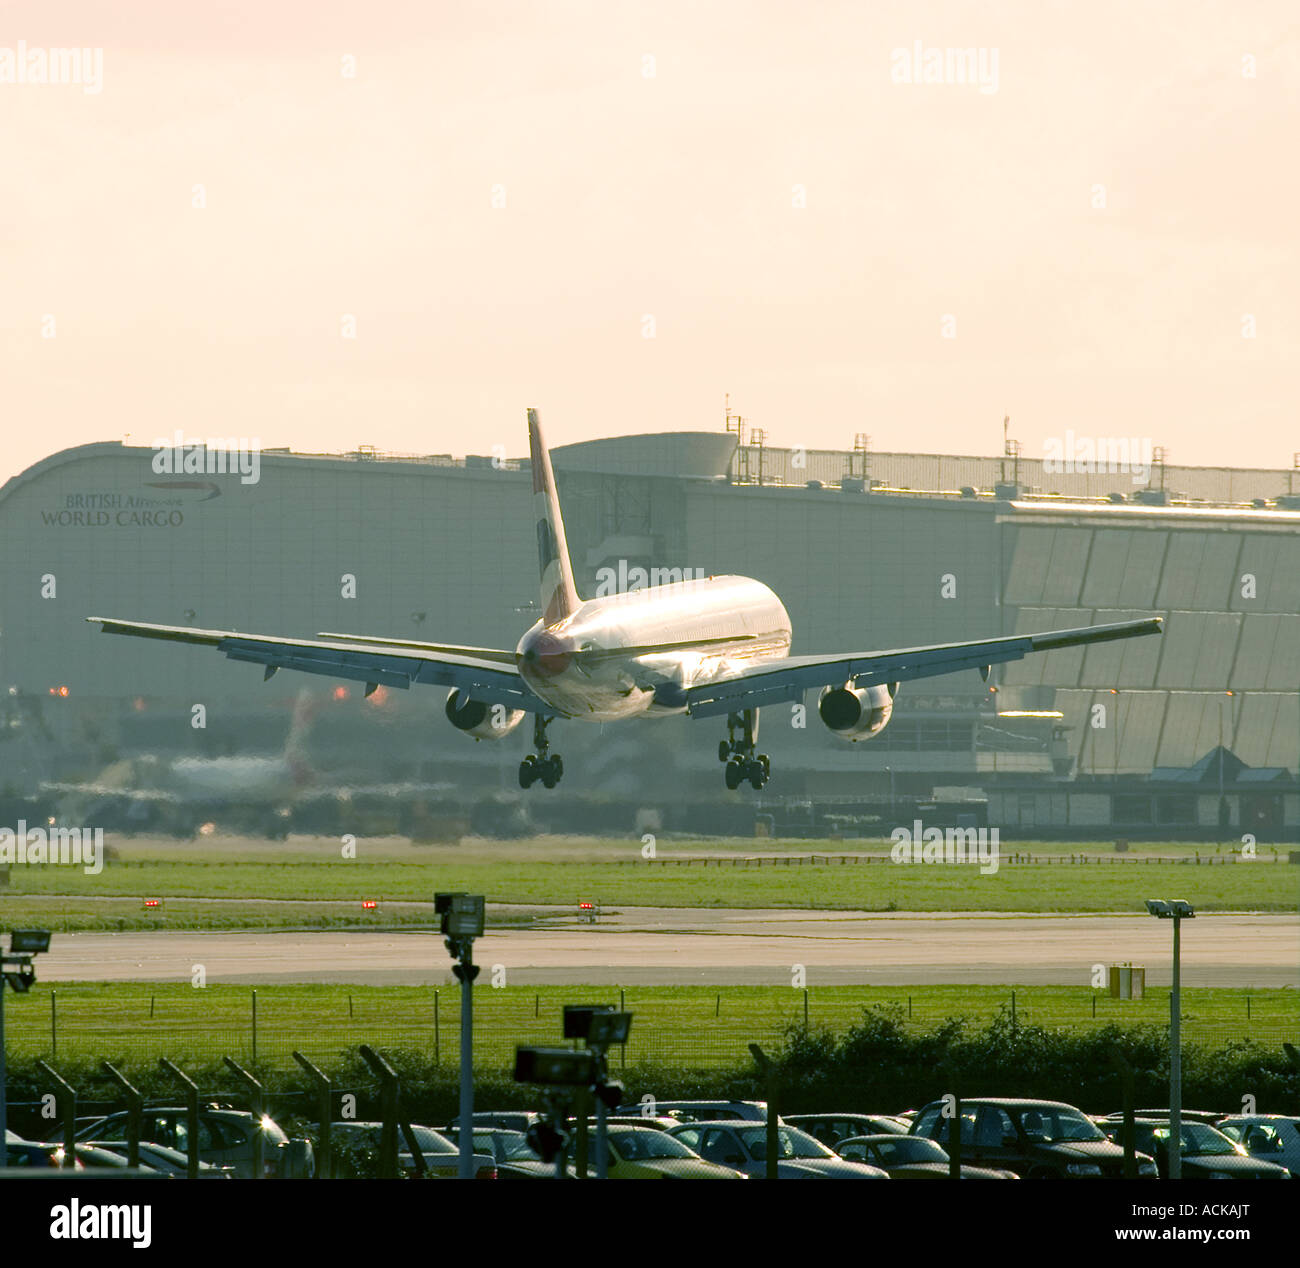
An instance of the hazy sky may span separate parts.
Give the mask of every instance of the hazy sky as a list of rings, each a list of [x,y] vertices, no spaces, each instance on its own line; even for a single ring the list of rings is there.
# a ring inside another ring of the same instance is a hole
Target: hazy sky
[[[507,3],[175,3],[27,0],[0,5],[0,79],[6,48],[102,47],[102,87],[0,82],[0,309],[5,478],[58,448],[103,439],[246,437],[299,449],[526,453],[525,407],[538,406],[553,444],[612,434],[722,427],[724,396],[775,444],[846,448],[864,430],[877,450],[999,452],[1003,414],[1031,457],[1060,434],[1150,437],[1176,464],[1290,466],[1297,428],[1300,22],[1294,2],[1048,3]],[[985,49],[986,84],[895,82],[920,50]]]

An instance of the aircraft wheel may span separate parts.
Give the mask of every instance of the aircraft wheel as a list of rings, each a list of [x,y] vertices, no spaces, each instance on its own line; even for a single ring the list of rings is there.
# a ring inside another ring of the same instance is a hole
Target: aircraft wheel
[[[541,782],[548,789],[554,789],[559,779],[560,773],[557,769],[556,759],[546,759],[538,764]]]
[[[726,785],[729,790],[734,790],[738,788],[743,776],[743,769],[740,763],[733,761],[729,761],[725,769],[725,779]]]
[[[556,781],[562,778],[563,772],[563,764],[562,757],[557,754],[550,758],[555,774]]]
[[[731,748],[728,741],[724,740],[719,742],[718,751],[719,762],[727,762],[731,755]]]
[[[536,756],[530,754],[521,761],[518,774],[521,788],[528,789],[538,776]]]
[[[767,776],[762,766],[757,760],[748,763],[747,775],[752,788],[757,791],[762,789],[767,780]]]
[[[770,775],[770,761],[768,756],[764,754],[759,754],[756,759],[761,765],[765,781]]]

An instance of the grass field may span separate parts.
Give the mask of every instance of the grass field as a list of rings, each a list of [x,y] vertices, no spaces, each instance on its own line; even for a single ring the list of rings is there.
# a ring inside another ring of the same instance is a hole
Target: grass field
[[[357,842],[355,858],[344,858],[338,841],[302,838],[281,844],[235,840],[194,842],[117,841],[101,873],[92,876],[75,867],[14,864],[0,917],[9,927],[31,918],[56,929],[320,927],[381,923],[387,926],[427,922],[428,911],[394,909],[392,902],[429,903],[435,890],[483,892],[491,903],[570,907],[581,897],[606,905],[682,907],[763,907],[879,911],[972,911],[1091,912],[1133,909],[1136,895],[1175,889],[1201,910],[1294,911],[1300,891],[1300,871],[1267,851],[1249,862],[1205,846],[1134,845],[1126,855],[1105,846],[1022,845],[1003,855],[997,873],[983,876],[975,864],[895,865],[880,846],[846,842],[663,841],[653,861],[642,858],[640,840],[555,839],[500,843],[468,840],[460,846],[417,846],[391,839]],[[381,918],[364,916],[359,904],[366,898],[389,904]],[[158,913],[142,909],[145,897],[166,900]],[[237,900],[220,906],[194,901],[203,898]]]
[[[169,1057],[203,1064],[227,1054],[244,1061],[253,1059],[253,990],[247,986],[119,983],[59,983],[53,1007],[50,989],[40,984],[27,996],[11,997],[5,1021],[10,1057],[59,1060]],[[256,988],[257,1059],[274,1066],[289,1066],[294,1047],[324,1060],[362,1041],[381,1048],[435,1049],[435,988],[276,984]],[[744,1063],[747,1042],[774,1043],[786,1027],[803,1021],[805,992],[777,987],[637,987],[621,1000],[635,1016],[625,1060],[704,1068]],[[1073,987],[825,987],[807,992],[809,1024],[842,1032],[871,1004],[896,1002],[911,1010],[911,1025],[924,1029],[953,1016],[984,1022],[1007,1008],[1015,991],[1017,1019],[1023,1023],[1082,1030],[1107,1024],[1164,1024],[1168,1015],[1168,990],[1151,988],[1143,1001],[1117,1001],[1102,993]],[[559,1044],[563,1003],[621,1001],[617,987],[479,988],[475,998],[476,1064],[504,1069],[512,1060],[516,1043]],[[1192,989],[1183,991],[1184,1039],[1216,1046],[1250,1037],[1273,1048],[1296,1038],[1300,1025],[1294,991],[1278,990]],[[444,1062],[455,1063],[459,1018],[458,987],[437,990],[438,1051]],[[56,1020],[57,1044],[52,1043],[51,1020]]]

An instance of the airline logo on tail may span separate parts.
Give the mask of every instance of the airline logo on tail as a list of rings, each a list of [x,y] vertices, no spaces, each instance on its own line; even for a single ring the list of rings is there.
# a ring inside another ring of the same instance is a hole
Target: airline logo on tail
[[[549,453],[541,434],[537,411],[530,408],[528,412],[529,436],[534,498],[538,518],[536,526],[539,555],[540,597],[543,624],[549,627],[576,612],[581,603],[576,591]]]

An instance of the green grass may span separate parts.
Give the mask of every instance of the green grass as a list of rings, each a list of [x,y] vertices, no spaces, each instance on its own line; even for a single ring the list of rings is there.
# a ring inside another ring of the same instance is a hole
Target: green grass
[[[252,988],[246,986],[106,982],[57,984],[57,1060],[96,1059],[210,1061],[223,1055],[252,1060]],[[622,999],[635,1016],[626,1060],[705,1069],[744,1064],[749,1042],[775,1044],[787,1025],[803,1022],[804,992],[782,987],[636,987]],[[323,1062],[362,1041],[379,1048],[434,1049],[434,987],[276,985],[257,987],[258,1059],[273,1066],[289,1066],[294,1047]],[[953,1016],[985,1021],[1009,1005],[1013,989],[1020,1022],[1081,1031],[1110,1023],[1164,1025],[1168,1015],[1168,990],[1151,988],[1143,1001],[1117,1001],[1104,994],[1077,987],[853,987],[821,987],[808,992],[809,1024],[843,1032],[869,1005],[894,1001],[911,1008],[912,1026],[922,1030]],[[507,1068],[517,1043],[559,1044],[563,1003],[620,1001],[617,987],[489,987],[486,972],[475,995],[476,1065]],[[1300,1032],[1295,993],[1284,990],[1189,989],[1182,992],[1185,1041],[1222,1044],[1250,1037],[1274,1049]],[[27,996],[10,996],[5,1026],[11,1059],[51,1057],[51,990],[40,982]],[[455,1063],[459,1018],[457,986],[437,987],[439,1049],[443,1062]]]
[[[543,839],[520,842],[467,841],[459,846],[415,847],[391,839],[358,841],[356,859],[345,859],[334,840],[301,839],[278,845],[268,842],[120,843],[100,874],[92,876],[75,867],[13,866],[2,919],[11,926],[30,916],[62,931],[80,928],[156,928],[337,927],[374,920],[360,912],[361,899],[428,903],[436,890],[482,892],[494,903],[571,907],[581,897],[607,906],[820,908],[833,910],[1088,912],[1131,910],[1149,892],[1176,891],[1202,910],[1294,911],[1300,891],[1300,871],[1266,852],[1248,862],[1211,847],[1137,845],[1128,855],[1116,855],[1111,846],[1020,845],[1005,851],[997,874],[983,876],[976,865],[894,865],[876,842],[662,841],[655,861],[642,859],[639,840]],[[422,923],[428,913],[389,911],[379,919],[386,925]],[[156,916],[141,909],[145,897],[165,898],[165,911]],[[835,854],[871,848],[877,855],[861,863]],[[220,910],[192,901],[203,897],[240,901]],[[300,904],[276,911],[251,899]]]

